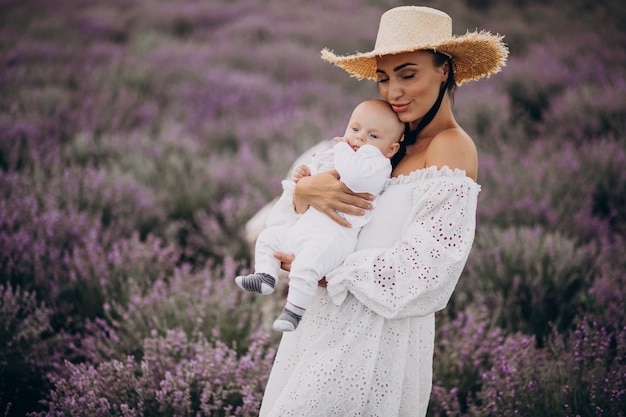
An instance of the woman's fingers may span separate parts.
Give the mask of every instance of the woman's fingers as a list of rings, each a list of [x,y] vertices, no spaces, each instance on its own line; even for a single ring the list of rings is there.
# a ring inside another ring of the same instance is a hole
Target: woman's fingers
[[[273,256],[281,262],[281,269],[282,269],[286,271],[290,271],[292,262],[295,258],[296,257],[292,254],[287,253],[283,252],[275,252]]]
[[[330,209],[329,209],[321,211],[324,213],[334,221],[340,225],[344,227],[350,228],[352,226],[351,223],[347,221],[344,217],[340,216],[336,210]]]
[[[273,256],[281,262],[281,269],[286,271],[290,271],[291,265],[295,258],[293,254],[282,252],[275,252]],[[327,282],[324,276],[318,282],[318,286],[325,287],[327,286]]]
[[[362,215],[364,210],[370,210],[372,207],[370,202],[373,198],[372,194],[364,193],[354,193],[345,187],[349,191],[342,195],[342,199],[339,203],[344,204],[338,210],[346,214]]]
[[[372,208],[369,200],[373,199],[373,195],[366,193],[353,193],[346,185],[339,181],[339,173],[335,170],[331,170],[323,173],[301,179],[296,186],[296,191],[294,197],[294,202],[296,209],[299,213],[303,212],[310,206],[325,214],[335,222],[345,227],[349,227],[350,223],[343,218],[340,214],[352,215],[360,216],[365,214],[365,210],[368,210]]]
[[[335,197],[328,200],[327,205],[322,205],[318,209],[327,215],[336,222],[342,226],[349,227],[349,223],[339,214],[359,216],[365,215],[366,210],[370,210],[372,207],[368,199],[371,195],[366,193],[356,194],[352,193],[346,186],[344,190],[337,193]]]

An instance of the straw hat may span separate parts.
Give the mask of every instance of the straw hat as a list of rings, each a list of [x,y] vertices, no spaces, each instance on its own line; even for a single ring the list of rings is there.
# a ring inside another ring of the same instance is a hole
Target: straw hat
[[[374,50],[366,53],[358,53],[348,56],[338,56],[326,48],[321,51],[322,59],[339,66],[358,79],[377,79],[376,68],[376,57],[420,50],[435,50],[451,57],[456,84],[481,78],[499,72],[505,64],[509,52],[502,40],[504,36],[494,35],[485,31],[469,32],[462,36],[452,36],[452,20],[446,13],[428,7],[402,6],[388,10],[382,14]]]

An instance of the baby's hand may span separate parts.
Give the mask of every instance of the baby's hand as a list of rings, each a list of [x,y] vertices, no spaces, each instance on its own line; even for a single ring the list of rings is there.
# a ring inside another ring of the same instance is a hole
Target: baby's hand
[[[348,141],[349,140],[345,137],[335,137],[333,140],[336,142],[342,142],[347,143]]]
[[[310,176],[311,174],[309,169],[307,165],[303,164],[299,165],[294,169],[292,177],[293,181],[297,183],[300,179],[306,176]]]

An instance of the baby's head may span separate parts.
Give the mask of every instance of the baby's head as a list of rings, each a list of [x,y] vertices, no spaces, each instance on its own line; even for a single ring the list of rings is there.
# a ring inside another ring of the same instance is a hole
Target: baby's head
[[[362,145],[367,144],[374,146],[380,150],[384,156],[391,158],[398,150],[400,146],[399,143],[403,136],[404,130],[404,124],[398,118],[396,114],[385,100],[368,100],[359,104],[353,111],[344,135],[348,144],[356,150]]]

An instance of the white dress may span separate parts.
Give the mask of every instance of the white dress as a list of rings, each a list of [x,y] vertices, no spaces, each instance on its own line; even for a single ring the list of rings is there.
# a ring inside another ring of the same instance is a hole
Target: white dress
[[[379,199],[371,220],[361,232],[356,252],[350,255],[341,266],[327,276],[328,289],[319,288],[314,302],[296,331],[283,335],[265,392],[259,417],[313,417],[317,416],[402,417],[425,416],[432,386],[432,364],[434,341],[434,313],[446,306],[466,262],[474,238],[477,198],[481,187],[466,176],[464,171],[431,167],[389,180],[388,186]],[[283,195],[282,202],[286,218],[294,215],[289,195]]]

